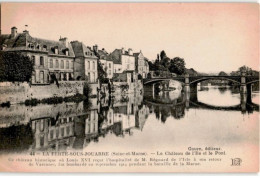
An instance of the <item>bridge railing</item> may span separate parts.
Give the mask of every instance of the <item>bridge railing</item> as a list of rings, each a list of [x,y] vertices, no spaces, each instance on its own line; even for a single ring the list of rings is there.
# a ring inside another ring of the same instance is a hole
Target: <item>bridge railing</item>
[[[150,71],[149,74],[150,72],[150,76],[148,73],[148,78],[153,78],[151,79],[158,78],[170,78],[178,76],[174,73],[171,73],[167,71]]]

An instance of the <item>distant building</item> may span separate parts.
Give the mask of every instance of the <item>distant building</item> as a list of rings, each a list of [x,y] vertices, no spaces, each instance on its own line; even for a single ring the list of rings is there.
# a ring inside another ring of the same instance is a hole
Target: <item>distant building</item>
[[[31,79],[32,84],[49,84],[54,73],[57,80],[73,80],[74,78],[73,69],[74,71],[74,58],[75,56],[71,46],[67,41],[67,38],[61,38],[57,41],[43,39],[32,37],[26,29],[23,33],[18,33],[16,27],[11,27],[11,34],[4,35],[0,35],[0,48],[2,51],[19,52],[30,57],[34,64],[34,70],[32,76],[32,81]]]
[[[147,58],[144,57],[141,51],[137,53],[135,53],[133,54],[135,58],[135,66],[136,72],[142,76],[142,78],[147,78],[147,74],[149,73],[149,67]]]
[[[76,80],[84,79],[89,81],[91,83],[96,83],[98,78],[97,64],[97,60],[98,58],[91,49],[91,48],[86,46],[81,42],[76,41],[72,41],[71,43],[73,50],[75,54],[74,73]]]
[[[114,69],[114,65],[113,61],[109,56],[109,55],[104,48],[101,50],[99,50],[97,45],[96,45],[92,47],[94,48],[93,49],[97,57],[99,58],[100,62],[101,63],[104,70],[107,74],[107,78],[111,79],[112,78],[113,78]]]
[[[125,71],[134,71],[135,69],[135,57],[133,55],[132,50],[130,47],[127,52],[126,50],[125,52],[124,48],[120,49],[116,49],[109,55],[112,60],[113,60],[114,66],[114,73],[121,73]]]

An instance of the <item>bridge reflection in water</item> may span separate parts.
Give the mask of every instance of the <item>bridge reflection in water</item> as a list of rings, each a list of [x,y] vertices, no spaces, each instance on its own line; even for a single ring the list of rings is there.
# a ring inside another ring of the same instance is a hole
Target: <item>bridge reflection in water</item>
[[[131,94],[124,96],[117,96],[113,98],[106,97],[99,101],[92,99],[91,104],[85,103],[65,103],[54,105],[49,105],[27,106],[19,105],[8,108],[0,108],[0,153],[9,152],[38,151],[46,151],[82,150],[89,145],[100,141],[100,138],[105,138],[108,136],[124,137],[133,135],[135,131],[143,131],[147,120],[154,115],[159,120],[164,124],[170,116],[177,120],[183,119],[185,115],[191,109],[219,110],[234,111],[241,111],[244,115],[246,112],[251,113],[259,110],[259,106],[249,101],[245,94],[241,93],[240,99],[240,104],[232,106],[227,106],[223,107],[206,104],[198,100],[197,93],[191,93],[192,92],[163,92],[154,96],[148,93],[142,94]]]

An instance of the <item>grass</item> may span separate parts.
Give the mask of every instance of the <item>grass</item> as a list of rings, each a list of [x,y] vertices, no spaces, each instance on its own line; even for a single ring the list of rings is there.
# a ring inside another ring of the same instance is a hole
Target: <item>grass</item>
[[[35,98],[29,99],[31,100],[26,100],[25,103],[26,106],[36,106],[36,105],[41,103],[44,104],[58,104],[64,102],[73,102],[77,103],[85,100],[88,98],[84,95],[78,93],[73,96],[66,97],[62,98],[64,97],[55,97],[47,98],[40,100],[39,100]]]
[[[1,107],[5,107],[9,108],[10,106],[10,101],[5,102],[1,103]]]

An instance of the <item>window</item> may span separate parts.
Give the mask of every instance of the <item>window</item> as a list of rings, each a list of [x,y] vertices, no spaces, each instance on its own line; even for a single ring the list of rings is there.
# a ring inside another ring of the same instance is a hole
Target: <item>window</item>
[[[47,46],[45,45],[43,45],[43,50],[46,51],[47,50]]]
[[[51,130],[50,133],[50,139],[52,140],[54,135],[53,134],[53,130]]]
[[[64,69],[64,62],[65,61],[61,60],[61,69]]]
[[[95,62],[93,60],[92,65],[93,63],[92,67],[93,65],[93,71],[95,68]]]
[[[69,69],[69,61],[66,61],[66,69]]]
[[[56,64],[55,67],[58,68],[59,68],[59,62],[60,61],[56,60]]]
[[[109,63],[109,68],[111,68],[111,63]]]
[[[35,56],[32,56],[32,62],[34,66],[35,64]]]
[[[88,61],[88,69],[90,69],[90,61]]]
[[[72,61],[71,62],[70,68],[73,69],[74,67],[74,65]]]
[[[53,59],[50,59],[50,65],[49,63],[50,66],[48,67],[53,68]]]
[[[44,57],[41,56],[40,59],[40,65],[44,66]]]
[[[71,134],[70,133],[70,128],[71,127],[67,126],[66,131],[67,131],[67,135]]]

